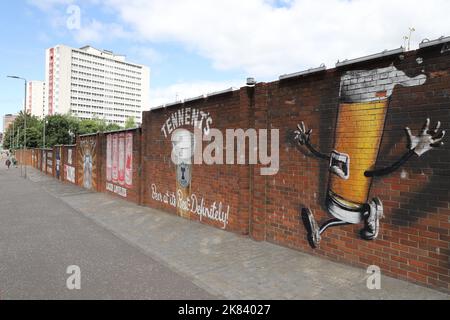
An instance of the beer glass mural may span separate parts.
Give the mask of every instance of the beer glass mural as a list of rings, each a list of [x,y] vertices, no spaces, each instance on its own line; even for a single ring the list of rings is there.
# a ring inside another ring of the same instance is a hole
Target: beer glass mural
[[[298,126],[295,138],[300,145],[304,145],[316,156],[329,162],[329,183],[326,203],[327,211],[334,217],[319,227],[310,208],[303,208],[302,214],[306,219],[309,239],[314,247],[320,244],[321,236],[326,229],[330,227],[364,222],[364,226],[361,232],[361,238],[368,240],[373,240],[377,238],[379,231],[379,221],[383,216],[383,206],[381,200],[376,197],[368,201],[369,192],[373,177],[386,175],[396,170],[414,155],[421,156],[426,152],[442,145],[445,131],[440,131],[440,121],[434,128],[430,128],[430,119],[427,119],[418,136],[414,136],[409,128],[405,128],[409,143],[407,152],[396,162],[389,167],[377,170],[371,170],[376,164],[390,98],[396,85],[407,86],[419,86],[426,82],[426,76],[422,74],[411,78],[405,75],[403,71],[398,70],[392,65],[388,67],[371,70],[348,71],[341,77],[340,88],[340,101],[335,132],[334,150],[329,154],[324,154],[316,150],[311,143],[311,130],[302,122]]]
[[[191,187],[192,167],[191,160],[195,147],[195,141],[193,133],[185,129],[176,129],[172,134],[171,139],[173,148],[172,151],[172,160],[175,164],[176,168],[176,176],[177,184],[176,190],[177,198],[186,199],[190,198],[191,194]],[[189,217],[189,211],[186,207],[186,210],[179,206],[177,209],[179,215],[183,217]]]
[[[126,188],[133,188],[133,133],[128,133],[116,133],[107,135],[106,139],[107,143],[106,148],[106,188],[107,190],[118,194],[124,197],[128,196]]]

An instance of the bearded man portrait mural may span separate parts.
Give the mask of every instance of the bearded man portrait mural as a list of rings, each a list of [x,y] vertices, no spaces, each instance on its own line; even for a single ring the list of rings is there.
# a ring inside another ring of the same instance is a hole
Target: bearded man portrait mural
[[[302,216],[305,222],[309,240],[312,247],[317,247],[325,230],[332,227],[365,222],[360,234],[364,240],[375,240],[378,236],[380,227],[379,221],[383,216],[383,203],[377,196],[368,202],[369,193],[373,177],[388,175],[396,170],[413,157],[420,157],[434,148],[442,146],[445,131],[440,129],[439,120],[434,127],[430,127],[430,119],[426,119],[425,123],[418,135],[414,135],[408,127],[405,128],[408,140],[407,150],[401,158],[390,166],[380,169],[375,169],[389,105],[392,94],[396,85],[407,86],[421,86],[427,79],[423,73],[415,77],[409,77],[392,65],[388,67],[368,70],[347,71],[341,78],[339,96],[340,100],[335,128],[334,149],[330,154],[320,153],[311,143],[312,129],[308,129],[305,123],[301,122],[295,132],[295,140],[300,146],[304,146],[315,156],[329,162],[329,179],[326,200],[326,210],[334,217],[319,226],[312,211],[308,208],[302,208]]]

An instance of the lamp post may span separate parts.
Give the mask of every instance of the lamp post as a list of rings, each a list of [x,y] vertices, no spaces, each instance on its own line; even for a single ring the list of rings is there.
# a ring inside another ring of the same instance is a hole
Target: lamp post
[[[22,160],[23,158],[24,152],[27,148],[27,116],[26,103],[27,83],[28,83],[26,79],[21,77],[15,76],[8,76],[8,78],[23,80],[24,82],[24,143],[22,149]],[[24,178],[26,179],[27,177],[27,167],[25,164]],[[21,161],[21,168],[23,165],[23,161]]]

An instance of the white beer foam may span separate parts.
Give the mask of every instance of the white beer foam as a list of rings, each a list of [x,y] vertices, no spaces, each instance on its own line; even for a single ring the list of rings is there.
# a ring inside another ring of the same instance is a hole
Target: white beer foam
[[[428,76],[421,74],[415,77],[409,77],[402,71],[392,65],[388,67],[369,70],[362,70],[348,71],[341,77],[340,90],[340,96],[342,101],[349,102],[366,102],[383,100],[391,96],[395,86],[400,85],[406,87],[422,85],[426,82]],[[386,92],[380,96],[378,93],[382,93]]]

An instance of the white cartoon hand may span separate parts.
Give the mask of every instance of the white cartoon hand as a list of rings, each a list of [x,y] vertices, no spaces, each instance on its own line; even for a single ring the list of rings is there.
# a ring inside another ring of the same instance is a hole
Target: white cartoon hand
[[[307,130],[307,128],[302,120],[301,124],[298,124],[297,126],[298,130],[295,131],[295,138],[293,139],[297,140],[300,145],[303,145],[309,141],[311,133],[312,133],[312,129]]]
[[[413,151],[419,156],[433,149],[434,148],[442,146],[444,144],[443,139],[445,135],[445,130],[442,130],[439,134],[439,129],[441,124],[440,121],[437,122],[436,127],[432,130],[429,129],[430,123],[430,119],[428,118],[418,136],[413,136],[409,127],[405,128],[407,134],[408,140],[408,148]]]

